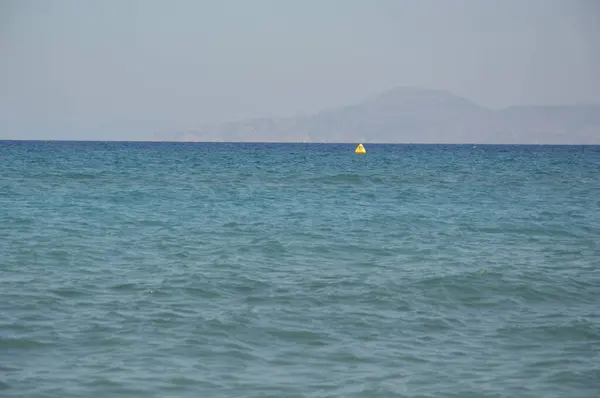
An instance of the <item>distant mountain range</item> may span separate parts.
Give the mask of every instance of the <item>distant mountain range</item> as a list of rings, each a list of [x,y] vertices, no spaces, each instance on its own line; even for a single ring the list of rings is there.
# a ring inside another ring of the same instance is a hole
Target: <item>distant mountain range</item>
[[[175,141],[294,142],[434,143],[545,144],[600,144],[600,105],[560,106],[517,106],[496,110],[486,108],[446,91],[406,87],[398,87],[351,106],[323,111],[312,115],[295,117],[251,119],[246,121],[204,125],[193,131],[157,135],[156,140]]]

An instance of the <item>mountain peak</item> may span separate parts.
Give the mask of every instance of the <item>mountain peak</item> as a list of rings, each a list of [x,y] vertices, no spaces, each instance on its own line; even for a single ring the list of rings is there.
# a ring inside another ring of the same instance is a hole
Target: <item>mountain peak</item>
[[[240,122],[204,126],[182,139],[201,141],[253,141],[276,142],[288,141],[317,142],[406,142],[441,143],[599,143],[600,113],[597,108],[576,106],[566,107],[516,107],[500,111],[488,109],[446,90],[421,88],[412,86],[398,86],[353,105],[326,110],[314,114],[290,118],[249,120]]]
[[[445,90],[420,88],[413,86],[398,86],[379,94],[369,98],[362,102],[361,105],[372,106],[378,106],[385,105],[386,107],[427,106],[443,106],[476,110],[482,110],[483,108],[471,101]]]

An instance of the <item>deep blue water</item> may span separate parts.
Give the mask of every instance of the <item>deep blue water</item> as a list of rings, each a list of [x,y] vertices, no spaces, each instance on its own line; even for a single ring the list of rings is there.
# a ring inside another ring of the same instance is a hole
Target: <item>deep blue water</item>
[[[600,146],[366,145],[367,156],[353,154],[354,145],[49,142],[0,142],[0,397],[596,397],[600,396]]]

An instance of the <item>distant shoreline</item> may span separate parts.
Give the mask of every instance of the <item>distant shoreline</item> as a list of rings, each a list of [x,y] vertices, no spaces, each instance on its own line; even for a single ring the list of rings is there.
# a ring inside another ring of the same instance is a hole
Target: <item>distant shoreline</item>
[[[85,140],[79,139],[75,140],[69,139],[0,139],[0,142],[43,142],[66,143],[136,143],[159,144],[242,144],[297,145],[355,145],[360,142],[351,141],[341,142],[328,142],[310,141],[312,142],[292,141],[188,141],[166,140],[162,141],[156,140]],[[371,142],[365,141],[361,143],[367,146],[397,145],[402,146],[414,145],[423,146],[514,146],[587,146],[591,147],[600,146],[600,144],[574,143],[509,143],[459,142],[448,143],[444,142],[435,143],[425,142]]]

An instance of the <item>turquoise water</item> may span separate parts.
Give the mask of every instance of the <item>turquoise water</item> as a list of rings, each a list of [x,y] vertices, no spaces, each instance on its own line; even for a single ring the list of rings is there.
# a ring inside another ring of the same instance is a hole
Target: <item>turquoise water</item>
[[[354,145],[0,142],[0,397],[599,397],[600,383],[600,147],[366,145],[367,156],[354,155]]]

